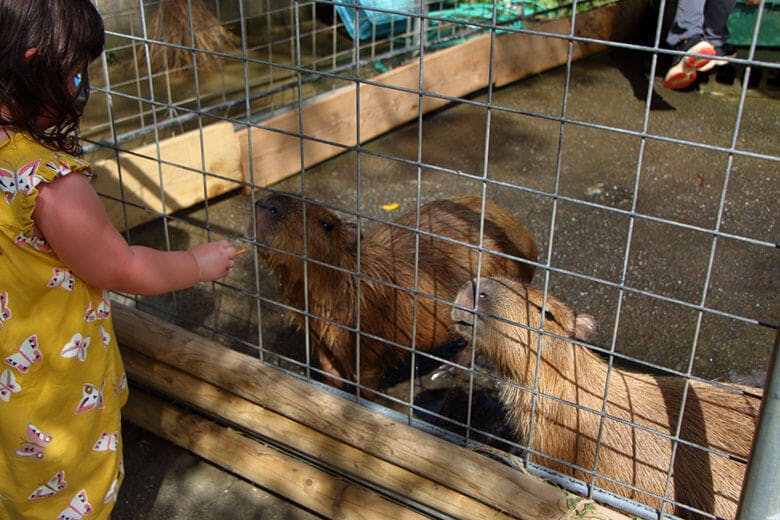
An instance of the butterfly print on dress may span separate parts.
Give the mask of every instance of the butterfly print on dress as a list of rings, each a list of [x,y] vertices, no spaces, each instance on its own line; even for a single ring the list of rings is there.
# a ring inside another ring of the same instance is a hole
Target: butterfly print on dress
[[[72,336],[69,342],[64,345],[61,351],[61,357],[68,358],[76,357],[81,362],[85,362],[87,355],[87,349],[91,342],[91,337],[82,337],[81,333],[77,333]]]
[[[101,384],[100,388],[88,383],[83,385],[82,398],[79,402],[75,414],[85,413],[95,409],[99,410],[104,408],[103,391],[105,380]]]
[[[91,505],[88,501],[86,491],[82,489],[81,491],[77,493],[71,501],[68,507],[60,513],[56,520],[80,520],[84,517],[92,513],[93,509]]]
[[[34,491],[28,498],[30,500],[46,499],[56,494],[67,486],[67,484],[64,471],[60,471],[51,477],[47,483],[43,484]]]
[[[73,273],[70,269],[53,268],[53,273],[51,278],[46,287],[53,288],[61,287],[64,289],[71,292],[75,287],[75,277]]]
[[[20,384],[16,382],[15,376],[10,369],[5,369],[0,375],[0,401],[9,402],[12,394],[20,392],[22,388]]]
[[[18,171],[11,171],[0,167],[0,188],[9,204],[12,204],[18,192],[28,196],[40,182],[44,180],[42,176],[38,175],[37,171],[40,161],[39,159],[23,165]]]
[[[21,444],[19,448],[15,451],[15,455],[25,458],[30,458],[36,460],[42,460],[45,456],[45,449],[52,442],[52,437],[37,428],[33,424],[29,423],[26,429],[26,437],[28,442]]]
[[[4,363],[14,368],[23,374],[28,372],[32,364],[42,360],[42,356],[38,344],[37,335],[30,335],[22,344],[19,348],[18,352],[4,359]]]
[[[0,295],[0,329],[2,329],[4,323],[10,319],[12,315],[10,308],[8,304],[8,293],[3,291]]]
[[[119,435],[116,431],[112,433],[103,432],[93,447],[93,451],[101,452],[110,451],[116,451],[118,447],[118,441]]]

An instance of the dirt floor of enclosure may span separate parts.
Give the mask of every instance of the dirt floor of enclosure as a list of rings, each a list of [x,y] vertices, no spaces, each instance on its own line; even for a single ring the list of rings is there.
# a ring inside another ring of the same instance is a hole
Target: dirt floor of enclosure
[[[616,284],[621,283],[674,300],[700,304],[706,289],[706,307],[768,323],[777,323],[778,250],[721,237],[718,242],[709,281],[706,277],[713,237],[695,228],[711,229],[719,215],[728,162],[732,161],[721,218],[723,233],[779,243],[777,203],[780,193],[778,162],[656,140],[641,142],[649,60],[626,51],[610,51],[573,64],[565,117],[594,125],[559,125],[566,70],[559,68],[493,92],[492,104],[519,111],[490,110],[489,178],[525,186],[529,192],[489,186],[486,195],[511,209],[529,228],[541,251],[540,262]],[[617,351],[665,367],[686,371],[695,334],[699,335],[692,369],[697,376],[762,386],[775,330],[707,313],[699,325],[694,308],[636,294],[624,294],[618,325],[614,323],[620,291],[614,286],[555,272],[549,278],[550,291],[578,311],[593,314],[600,322],[595,344],[608,349],[614,340]],[[316,516],[252,486],[127,423],[125,430],[126,477],[113,520],[144,519],[236,518],[295,519]],[[255,294],[279,300],[277,283],[262,269],[256,274],[252,253],[240,256],[226,283],[245,289],[245,294],[202,286],[176,294],[141,301],[141,307],[209,336],[214,327],[233,336],[219,339],[247,352],[259,341],[281,358],[268,359],[298,371],[295,362],[305,360],[302,336],[289,326],[278,307],[262,303],[263,326],[258,328]],[[418,127],[410,124],[368,144],[359,156],[360,178],[356,177],[356,153],[347,153],[305,172],[306,196],[341,207],[356,209],[356,188],[360,189],[360,213],[387,219],[414,208],[418,178],[416,166],[386,156],[418,161]],[[729,83],[726,69],[709,75],[697,89],[685,93],[663,90],[657,77],[646,132],[710,146],[728,147],[732,144],[740,92],[740,80]],[[484,171],[486,108],[459,104],[423,119],[421,162],[456,171],[480,174]],[[761,80],[748,93],[735,147],[769,157],[779,157],[780,89],[776,71],[753,71]],[[208,203],[208,226],[242,243],[252,210],[249,196],[237,194]],[[454,417],[461,413],[462,390],[456,377],[435,383],[422,376],[415,383],[432,411]],[[419,173],[421,198],[425,201],[456,193],[481,194],[480,182],[424,168]],[[203,208],[184,213],[167,227],[173,248],[183,248],[205,240]],[[640,147],[644,145],[636,211],[655,217],[684,223],[689,227],[672,227],[655,220],[634,220],[626,215],[571,202],[571,198],[630,211]],[[475,387],[486,394],[470,420],[502,434],[501,407],[490,397],[492,382],[485,381]],[[158,222],[131,231],[131,241],[161,246],[162,225]],[[272,188],[299,193],[302,182],[298,175]],[[560,171],[557,202],[534,191],[554,192],[556,171]],[[626,236],[631,225],[633,236],[625,274]],[[636,134],[623,134],[600,129],[599,125],[629,129]],[[381,205],[398,202],[400,208],[389,214]],[[542,286],[545,273],[538,271],[533,283]],[[402,385],[389,391],[409,394]],[[531,118],[525,111],[548,116]]]

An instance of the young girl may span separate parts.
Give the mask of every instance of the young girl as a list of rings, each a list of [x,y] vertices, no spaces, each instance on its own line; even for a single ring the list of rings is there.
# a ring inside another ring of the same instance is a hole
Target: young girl
[[[202,244],[187,251],[165,252],[138,246],[129,246],[112,225],[96,193],[90,185],[90,166],[76,157],[80,151],[75,135],[88,91],[87,65],[102,53],[104,42],[103,21],[90,0],[0,0],[0,519],[106,519],[110,514],[123,476],[120,409],[127,399],[127,384],[111,320],[111,309],[106,289],[144,295],[165,292],[224,277],[233,265],[235,249],[224,241]]]

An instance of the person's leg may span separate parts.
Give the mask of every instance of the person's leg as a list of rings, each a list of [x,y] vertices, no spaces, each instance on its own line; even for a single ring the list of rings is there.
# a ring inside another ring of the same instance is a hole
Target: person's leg
[[[705,0],[679,0],[677,5],[673,22],[667,34],[666,41],[670,48],[677,48],[682,43],[689,40],[697,40],[703,36],[705,4]]]
[[[703,31],[705,4],[705,0],[679,0],[676,10],[674,21],[667,34],[666,42],[673,49],[701,55],[716,56],[716,50],[711,44],[703,39]],[[674,56],[672,64],[664,77],[664,87],[672,89],[684,89],[693,83],[697,76],[697,71],[709,67],[710,58],[695,56]]]
[[[736,0],[708,0],[705,7],[704,16],[703,35],[705,40],[713,45],[716,51],[716,56],[721,57],[732,57],[736,56],[736,49],[727,43],[729,35],[727,24],[729,16],[735,7]],[[726,64],[725,60],[717,60],[712,60],[706,65],[698,70],[705,71],[709,70],[714,67]]]
[[[736,4],[736,0],[708,0],[705,5],[703,16],[702,34],[704,38],[716,48],[723,47],[727,42],[729,35],[727,24],[728,19]]]

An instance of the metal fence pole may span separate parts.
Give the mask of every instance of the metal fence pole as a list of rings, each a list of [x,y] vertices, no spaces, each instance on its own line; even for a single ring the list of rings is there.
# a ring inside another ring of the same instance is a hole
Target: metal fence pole
[[[780,357],[778,353],[778,343],[780,339],[780,331],[776,336],[769,373],[767,378],[759,421],[754,439],[751,456],[746,472],[743,489],[737,516],[737,520],[780,520],[780,472],[777,467],[780,462]]]

